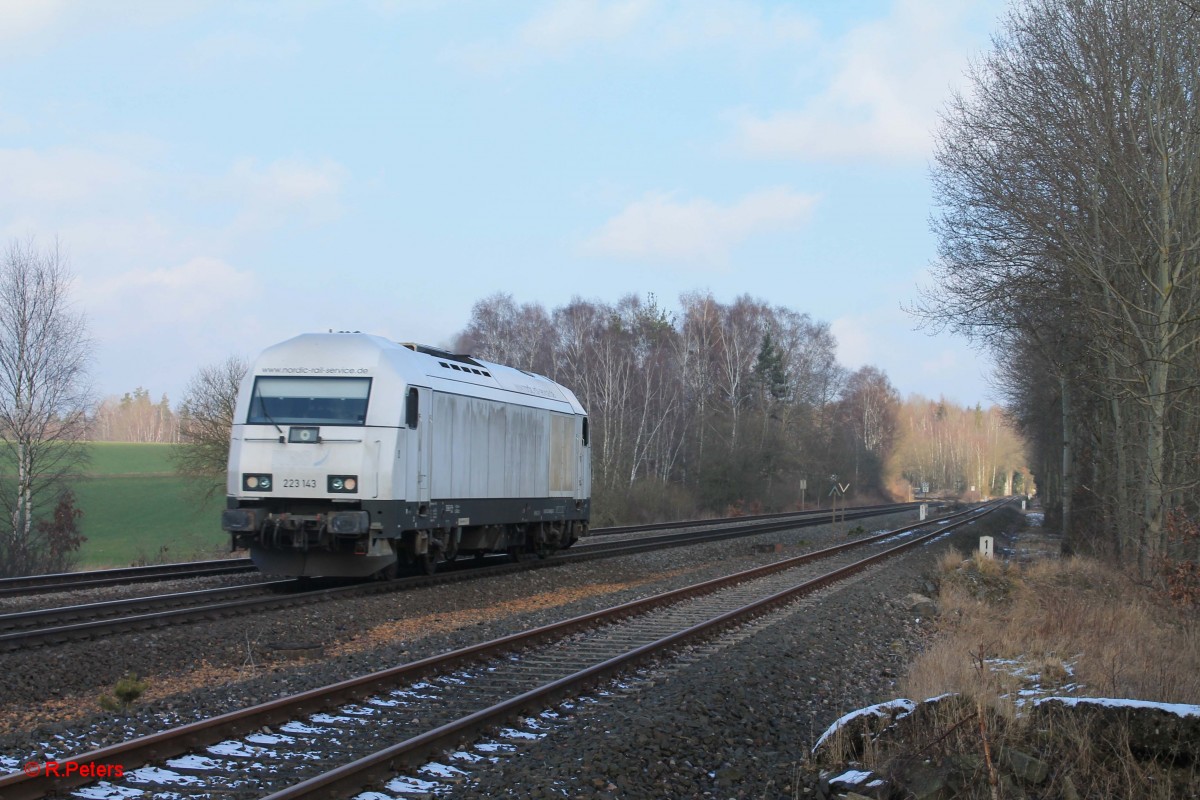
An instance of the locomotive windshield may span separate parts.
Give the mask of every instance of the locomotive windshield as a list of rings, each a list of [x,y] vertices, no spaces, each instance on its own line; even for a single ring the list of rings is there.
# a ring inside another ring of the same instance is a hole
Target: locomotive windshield
[[[371,382],[368,378],[256,377],[250,404],[247,424],[289,424],[364,425]]]

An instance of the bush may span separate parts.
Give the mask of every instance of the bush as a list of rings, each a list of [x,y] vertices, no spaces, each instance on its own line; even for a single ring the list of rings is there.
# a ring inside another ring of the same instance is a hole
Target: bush
[[[102,709],[109,711],[121,711],[126,710],[148,689],[148,682],[140,679],[133,673],[128,673],[115,684],[112,694],[104,694],[99,697],[99,703]]]

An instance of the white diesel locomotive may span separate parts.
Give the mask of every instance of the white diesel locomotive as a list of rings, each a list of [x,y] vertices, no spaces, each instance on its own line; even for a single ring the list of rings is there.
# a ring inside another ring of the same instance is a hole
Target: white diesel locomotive
[[[262,572],[295,576],[391,576],[405,563],[431,573],[437,562],[468,555],[546,553],[571,545],[587,531],[590,507],[590,470],[587,415],[571,391],[539,375],[415,344],[399,344],[361,333],[304,334],[265,350],[243,381],[236,405],[228,467],[227,506],[221,521],[235,548],[247,548]]]

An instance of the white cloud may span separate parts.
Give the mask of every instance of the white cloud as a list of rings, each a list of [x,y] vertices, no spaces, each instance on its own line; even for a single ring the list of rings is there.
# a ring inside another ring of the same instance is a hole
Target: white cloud
[[[198,322],[206,324],[219,314],[224,318],[238,306],[248,301],[259,288],[254,274],[238,270],[221,259],[200,255],[178,266],[131,270],[100,280],[81,280],[78,288],[103,329],[119,337],[165,329],[178,330],[179,326]]]
[[[562,59],[597,50],[614,51],[623,57],[652,58],[689,49],[723,46],[754,52],[811,41],[816,27],[809,18],[786,8],[766,10],[735,0],[557,0],[548,4],[505,37],[496,41],[474,43],[453,53],[452,57],[484,72],[551,59]]]
[[[257,276],[213,256],[198,256],[171,266],[129,270],[106,277],[77,279],[76,293],[87,316],[89,331],[98,341],[98,370],[108,391],[123,391],[142,384],[157,393],[165,391],[177,402],[183,387],[199,365],[217,362],[232,353],[245,353],[260,350],[262,319],[252,311],[261,304],[262,286]]]
[[[617,2],[602,2],[598,0],[573,0],[553,4],[522,26],[517,37],[521,46],[546,53],[560,54],[587,42],[617,39],[629,34],[651,11],[653,3],[648,0],[621,0]]]
[[[965,5],[934,0],[897,0],[889,16],[856,27],[832,47],[837,68],[825,87],[799,108],[758,115],[742,112],[736,118],[738,147],[752,156],[812,159],[850,159],[866,157],[887,160],[924,158],[930,151],[936,116],[950,86],[960,84],[967,61],[961,44],[965,33]]]
[[[64,0],[45,0],[41,2],[29,2],[29,0],[0,0],[0,42],[20,42],[53,26],[64,14],[67,4]]]
[[[341,215],[340,195],[348,173],[338,162],[328,159],[313,164],[295,160],[279,160],[261,167],[252,159],[243,159],[236,162],[228,174],[214,182],[218,194],[242,207],[233,226],[236,231],[256,230],[277,227],[293,220],[301,220],[309,224],[321,224],[337,218]]]
[[[686,261],[694,265],[721,266],[727,261],[731,249],[754,235],[798,228],[807,221],[817,200],[815,196],[794,192],[785,188],[773,188],[747,195],[732,205],[721,206],[705,199],[678,201],[670,194],[654,193],[632,203],[610,220],[584,244],[588,252],[640,260]]]
[[[163,171],[154,164],[161,152],[150,142],[139,142],[136,147],[116,142],[122,152],[77,148],[0,149],[0,218],[5,218],[4,233],[20,235],[22,230],[81,234],[71,239],[73,245],[96,244],[103,252],[112,252],[116,243],[172,237],[180,244],[248,235],[294,223],[321,225],[341,216],[341,193],[349,175],[341,163],[328,159],[313,161],[283,159],[261,165],[252,159],[237,160],[223,175],[207,176]],[[209,208],[215,218],[230,220],[217,228],[201,230],[189,221],[171,222],[170,210],[186,198]],[[150,258],[175,259],[185,254],[161,250],[149,252]],[[145,253],[144,243],[133,247]]]
[[[868,365],[877,366],[885,371],[902,396],[931,393],[930,386],[939,386],[947,397],[961,403],[990,402],[990,390],[983,375],[989,368],[991,358],[955,336],[942,334],[935,337],[915,328],[916,320],[890,303],[886,306],[859,310],[855,313],[839,317],[829,324],[836,341],[838,362],[852,370]]]
[[[110,203],[115,195],[127,196],[145,185],[147,177],[144,169],[122,157],[78,148],[53,148],[41,151],[30,148],[0,149],[0,209],[28,209],[31,203],[34,207],[55,207],[89,204],[106,199]]]
[[[83,35],[111,28],[161,24],[193,14],[207,4],[207,0],[178,0],[148,3],[141,0],[105,0],[101,2],[82,2],[78,0],[0,0],[0,58],[42,50],[72,36]]]

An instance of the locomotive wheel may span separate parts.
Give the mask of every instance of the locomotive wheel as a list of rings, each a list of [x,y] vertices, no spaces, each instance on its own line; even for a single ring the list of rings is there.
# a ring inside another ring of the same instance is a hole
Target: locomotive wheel
[[[433,553],[427,552],[417,556],[416,561],[417,568],[420,573],[427,575],[431,575],[435,574],[437,567],[437,560]]]

